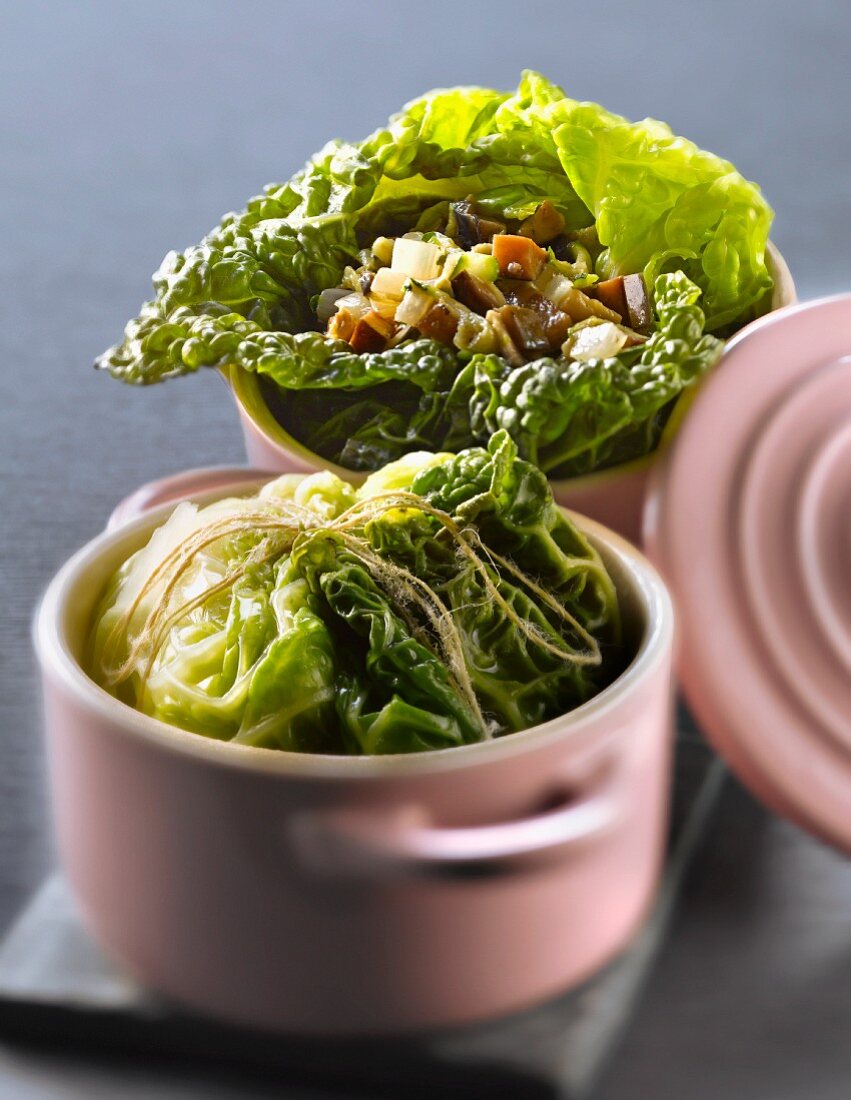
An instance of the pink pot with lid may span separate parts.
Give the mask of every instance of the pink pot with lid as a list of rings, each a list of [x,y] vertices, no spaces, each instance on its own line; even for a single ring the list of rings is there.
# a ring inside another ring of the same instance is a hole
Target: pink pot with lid
[[[211,499],[257,481],[255,471],[204,471],[149,486],[120,505],[112,528],[75,556],[52,581],[37,617],[36,641],[43,672],[52,780],[61,856],[84,913],[99,940],[140,980],[198,1008],[237,1020],[293,1030],[345,1033],[399,1031],[465,1022],[522,1007],[583,979],[628,941],[651,900],[663,852],[667,809],[673,614],[667,587],[640,553],[613,532],[579,518],[614,572],[635,652],[627,671],[589,703],[552,722],[496,741],[407,757],[363,758],[309,757],[208,741],[142,716],[101,691],[81,669],[83,635],[105,577],[164,519],[169,503],[187,495]],[[646,519],[647,545],[669,584],[679,613],[679,668],[684,688],[708,736],[760,799],[836,845],[851,852],[851,442],[851,295],[781,310],[736,336],[655,468]]]

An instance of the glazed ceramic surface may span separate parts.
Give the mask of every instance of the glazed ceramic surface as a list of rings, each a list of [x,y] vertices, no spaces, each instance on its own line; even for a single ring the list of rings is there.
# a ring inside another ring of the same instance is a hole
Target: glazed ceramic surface
[[[653,476],[647,527],[647,545],[672,588],[680,616],[682,651],[680,674],[690,701],[715,745],[763,803],[851,853],[851,412],[851,294],[786,309],[766,317],[732,340],[721,364],[703,386],[693,408]]]
[[[43,678],[50,770],[61,859],[90,928],[108,952],[145,984],[196,1008],[238,1021],[294,1031],[326,1033],[388,1033],[463,1023],[523,1007],[584,979],[629,941],[652,898],[665,844],[670,736],[672,612],[667,592],[652,567],[628,544],[594,524],[584,524],[619,586],[636,656],[614,685],[571,714],[521,733],[462,748],[397,757],[359,758],[299,755],[214,741],[175,729],[126,707],[96,686],[82,670],[84,640],[96,600],[108,576],[167,515],[169,504],[116,526],[80,551],[55,577],[38,612],[35,633]],[[191,492],[207,500],[224,494],[203,470],[124,502],[122,514]],[[215,471],[220,483],[249,489],[240,472]]]
[[[648,480],[656,458],[654,453],[629,463],[585,476],[552,482],[554,495],[559,503],[601,523],[640,544],[643,511]],[[350,482],[359,483],[367,476],[330,463],[306,448],[286,432],[270,411],[262,395],[256,376],[247,372],[233,370],[230,379],[241,423],[249,463],[258,469],[281,471],[311,472],[326,467]],[[775,282],[770,310],[777,310],[796,301],[795,286],[785,260],[770,242],[767,251],[767,264]],[[674,433],[683,412],[679,409],[672,417],[661,443],[662,449]]]

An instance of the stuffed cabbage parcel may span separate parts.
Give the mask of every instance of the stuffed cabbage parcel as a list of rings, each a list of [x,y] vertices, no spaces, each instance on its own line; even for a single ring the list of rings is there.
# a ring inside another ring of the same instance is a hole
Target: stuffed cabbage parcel
[[[620,671],[620,616],[614,586],[596,550],[554,504],[544,474],[516,456],[514,443],[504,431],[483,447],[452,454],[416,453],[382,469],[356,491],[331,473],[282,476],[253,496],[224,500],[201,508],[185,501],[111,579],[92,626],[90,664],[93,678],[128,704],[175,726],[209,737],[282,750],[342,754],[403,753],[462,745],[517,731],[562,714],[593,696]]]
[[[768,307],[772,282],[764,259],[772,213],[757,188],[725,161],[685,141],[655,119],[632,124],[594,104],[578,102],[536,73],[526,72],[514,94],[478,88],[439,89],[407,105],[389,124],[355,145],[332,141],[287,183],[271,185],[239,214],[230,214],[197,246],[167,256],[154,278],[154,296],[96,364],[128,383],[149,383],[209,366],[256,373],[271,411],[291,435],[315,453],[350,470],[371,471],[413,450],[452,450],[484,443],[497,427],[509,432],[523,455],[558,477],[587,473],[643,455],[655,447],[675,401],[716,362],[722,337]]]

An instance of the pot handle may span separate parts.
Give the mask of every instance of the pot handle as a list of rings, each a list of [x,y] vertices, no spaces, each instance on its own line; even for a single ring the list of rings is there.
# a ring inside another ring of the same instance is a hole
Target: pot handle
[[[563,860],[607,834],[617,821],[620,812],[610,778],[604,788],[577,800],[573,799],[545,812],[496,824],[460,827],[440,827],[429,823],[423,811],[407,806],[388,814],[356,809],[307,812],[295,820],[293,838],[300,856],[312,871],[330,876],[381,877],[408,875],[447,877],[479,877],[521,871]]]
[[[235,492],[275,475],[270,472],[244,467],[219,466],[193,469],[147,483],[120,501],[111,514],[107,523],[107,530],[112,531],[151,510],[167,503],[174,504],[196,495],[217,491],[225,492],[231,489]]]

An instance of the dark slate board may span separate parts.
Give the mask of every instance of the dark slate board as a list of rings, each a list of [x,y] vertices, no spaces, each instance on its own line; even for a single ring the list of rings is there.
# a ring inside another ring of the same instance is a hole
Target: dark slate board
[[[93,1052],[103,1050],[225,1068],[275,1079],[282,1085],[311,1084],[341,1096],[398,1096],[403,1087],[405,1097],[461,1096],[577,1098],[587,1096],[633,1013],[644,982],[666,934],[683,878],[710,820],[726,772],[682,713],[676,755],[669,857],[657,902],[647,922],[626,951],[586,984],[533,1010],[475,1027],[417,1039],[345,1041],[286,1037],[238,1028],[192,1015],[143,991],[106,962],[79,923],[71,894],[60,875],[47,880],[24,911],[0,947],[0,1037],[25,1045]]]

